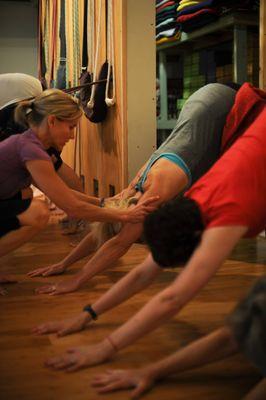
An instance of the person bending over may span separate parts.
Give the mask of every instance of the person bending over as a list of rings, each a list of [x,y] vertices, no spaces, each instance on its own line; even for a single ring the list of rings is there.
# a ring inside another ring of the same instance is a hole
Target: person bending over
[[[217,83],[204,86],[192,95],[183,107],[174,130],[167,140],[154,153],[149,160],[140,170],[127,189],[123,191],[120,197],[125,198],[136,195],[141,195],[139,203],[143,202],[148,196],[159,195],[157,206],[173,198],[187,188],[206,172],[219,156],[221,147],[222,134],[226,118],[233,105],[236,93],[233,88]],[[125,224],[120,232],[104,244],[89,261],[80,272],[70,279],[54,284],[47,285],[38,289],[38,293],[60,294],[75,291],[95,275],[109,267],[120,257],[124,255],[133,243],[140,238],[143,228],[142,224]],[[54,265],[37,269],[31,272],[29,276],[36,276],[40,275],[47,276],[62,273],[75,262],[91,253],[97,249],[97,243],[94,235],[89,233],[73,251],[60,262]],[[242,96],[246,98],[248,92],[253,92],[252,87],[248,86],[242,90]],[[258,97],[258,103],[264,101]]]
[[[266,129],[265,124],[266,106],[262,105],[258,115],[248,118],[240,111],[244,121],[242,125],[236,124],[239,114],[237,107],[231,110],[226,127],[232,131],[229,137],[241,135],[206,174],[194,184],[185,196],[169,202],[148,216],[145,221],[144,234],[152,253],[151,263],[147,261],[150,277],[154,275],[160,266],[173,266],[186,263],[180,275],[165,289],[152,298],[139,312],[101,342],[95,345],[76,348],[71,352],[51,359],[47,363],[51,368],[76,369],[102,362],[109,359],[117,352],[156,328],[180,311],[207,283],[230,254],[241,237],[254,237],[264,229],[266,222]],[[91,318],[96,316],[98,310],[90,306],[85,309]],[[120,295],[112,300],[114,305],[120,302]]]
[[[245,398],[245,400],[264,400],[266,391],[266,275],[257,281],[244,299],[237,305],[235,309],[227,319],[224,326],[184,347],[180,350],[166,358],[138,369],[122,370],[112,370],[94,377],[91,384],[97,388],[98,393],[104,393],[116,390],[131,388],[135,388],[130,397],[133,398],[138,398],[145,392],[150,389],[160,380],[172,374],[179,373],[205,365],[231,356],[240,351],[246,356],[248,360],[256,366],[264,378],[259,383]]]
[[[28,186],[33,182],[58,206],[71,216],[85,218],[91,221],[125,221],[140,222],[148,212],[155,209],[149,204],[158,198],[149,199],[141,205],[137,205],[131,210],[109,210],[99,207],[100,200],[69,189],[55,172],[51,159],[45,150],[52,146],[61,151],[66,143],[74,137],[74,130],[82,114],[80,107],[74,98],[55,88],[45,91],[33,100],[20,102],[15,111],[16,120],[23,125],[27,124],[31,127],[22,134],[14,135],[0,143],[0,257],[15,249],[33,237],[39,230],[45,226],[48,220],[49,213],[44,203],[32,198],[32,193]]]

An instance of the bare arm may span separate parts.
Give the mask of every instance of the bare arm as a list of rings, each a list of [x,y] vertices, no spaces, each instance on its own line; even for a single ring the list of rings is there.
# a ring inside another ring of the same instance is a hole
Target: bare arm
[[[93,308],[96,312],[99,315],[111,309],[125,301],[131,297],[135,294],[141,291],[151,284],[157,276],[162,270],[159,266],[155,263],[150,255],[142,262],[142,263],[127,274],[115,284],[98,300],[92,305]]]
[[[60,208],[64,210],[69,216],[76,218],[85,218],[91,221],[109,221],[132,222],[138,222],[142,221],[146,214],[154,209],[154,208],[148,204],[158,199],[147,199],[145,204],[138,205],[132,209],[127,211],[101,208],[78,199],[74,194],[65,184],[55,172],[51,162],[41,160],[27,161],[26,166],[30,173],[33,179],[44,193]]]
[[[140,235],[142,231],[142,224],[126,224],[122,229],[120,233],[109,240],[101,246],[90,260],[85,265],[82,270],[69,280],[59,282],[55,285],[47,285],[38,289],[38,293],[60,294],[75,291],[97,274],[102,271],[108,268],[122,256],[127,252],[130,247]],[[76,253],[74,255],[75,258]]]
[[[161,269],[153,260],[151,256],[148,256],[144,261],[111,287],[99,300],[92,304],[92,306],[98,316],[115,307],[134,295],[136,293],[142,290],[152,283],[152,282],[161,271]],[[57,333],[58,336],[61,336],[82,330],[92,319],[89,313],[85,312],[81,312],[74,317],[59,321],[48,322],[40,325],[34,328],[34,332],[38,334]]]
[[[29,272],[27,275],[31,277],[40,276],[45,276],[57,275],[61,274],[70,266],[77,261],[87,256],[95,251],[97,247],[97,242],[95,238],[92,233],[88,233],[76,247],[62,260],[55,264],[44,267],[38,268]]]
[[[115,236],[102,245],[79,273],[69,280],[60,282],[55,285],[47,285],[36,290],[38,293],[61,294],[75,291],[97,274],[102,271],[108,268],[128,251],[131,246],[141,235],[143,228],[143,224],[133,224],[129,223],[124,225],[121,231]],[[143,194],[139,201],[140,204],[146,201],[149,196],[154,195],[154,189],[150,189],[145,193]],[[77,253],[75,252],[70,256],[70,260],[76,259]],[[159,198],[155,204],[159,204],[160,200]],[[61,265],[60,270],[62,270]]]
[[[224,227],[220,228],[212,228],[204,232],[202,241],[181,273],[171,285],[153,298],[132,318],[115,332],[111,334],[111,339],[115,344],[116,348],[120,349],[125,347],[132,343],[147,333],[155,329],[182,309],[207,283],[216,272],[220,266],[231,252],[233,248],[246,231],[247,227]]]
[[[75,196],[77,198],[82,201],[84,201],[88,203],[93,204],[99,207],[100,205],[100,198],[92,196],[90,196],[86,194],[76,191],[72,189],[71,191]]]
[[[136,389],[131,393],[132,398],[137,398],[154,385],[156,381],[169,375],[174,373],[178,373],[193,369],[204,365],[227,357],[232,355],[238,351],[238,347],[234,339],[231,330],[225,326],[210,334],[199,339],[169,356],[155,363],[149,364],[143,368],[126,370],[113,370],[97,376],[93,380],[92,385],[98,387],[98,392],[103,393],[115,390],[133,387]]]
[[[57,369],[59,364],[61,369],[74,370],[81,368],[85,366],[95,365],[108,359],[121,349],[131,344],[147,333],[155,329],[182,309],[182,307],[190,301],[210,279],[230,253],[237,242],[243,236],[247,229],[246,227],[233,226],[233,227],[212,228],[204,232],[202,241],[181,273],[173,283],[167,288],[154,297],[132,318],[97,345],[74,349],[70,356],[65,355],[51,359],[46,363],[49,367]]]
[[[168,357],[146,367],[156,380],[167,376],[174,373],[178,373],[202,366],[228,357],[238,352],[238,346],[234,339],[230,328],[225,326],[191,343]]]

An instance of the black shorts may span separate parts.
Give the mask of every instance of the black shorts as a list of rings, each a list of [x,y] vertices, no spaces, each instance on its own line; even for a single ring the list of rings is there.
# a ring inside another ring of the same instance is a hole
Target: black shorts
[[[4,236],[9,232],[20,228],[21,225],[17,216],[22,213],[29,208],[31,203],[32,199],[21,199],[21,191],[11,198],[3,200],[0,200],[0,237]]]

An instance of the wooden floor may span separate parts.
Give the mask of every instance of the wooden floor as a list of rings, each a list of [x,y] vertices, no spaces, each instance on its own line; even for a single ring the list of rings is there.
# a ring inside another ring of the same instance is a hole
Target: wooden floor
[[[61,278],[38,278],[32,279],[25,277],[25,273],[36,267],[45,266],[58,260],[70,251],[70,237],[62,236],[58,226],[50,226],[33,241],[25,245],[19,250],[1,260],[1,271],[10,273],[21,282],[8,286],[9,295],[0,298],[1,305],[0,328],[0,400],[51,400],[124,399],[128,398],[128,392],[118,392],[106,395],[98,395],[90,385],[91,376],[108,368],[126,368],[142,365],[165,356],[194,339],[218,327],[239,298],[243,295],[257,277],[266,272],[266,240],[261,238],[256,241],[243,242],[201,294],[174,319],[119,354],[107,364],[69,374],[47,370],[42,366],[45,359],[71,346],[97,342],[126,320],[151,298],[150,297],[170,283],[179,271],[166,270],[153,286],[118,308],[104,315],[94,324],[81,333],[58,339],[53,335],[40,337],[33,336],[30,332],[32,327],[44,321],[67,317],[79,312],[86,303],[94,301],[129,270],[143,259],[147,251],[142,245],[135,245],[112,270],[102,273],[79,292],[62,296],[52,297],[34,294],[34,289],[46,282],[53,282]],[[145,396],[145,399],[178,399],[239,400],[259,379],[259,375],[240,355],[226,361],[173,377],[161,383]],[[81,260],[67,274],[72,274],[84,264]]]

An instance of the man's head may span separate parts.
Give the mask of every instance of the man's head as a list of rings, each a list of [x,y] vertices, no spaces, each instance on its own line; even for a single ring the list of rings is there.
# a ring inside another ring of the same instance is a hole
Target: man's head
[[[194,250],[200,242],[202,233],[204,229],[204,225],[199,207],[194,200],[184,197],[177,197],[179,198],[169,201],[157,210],[147,216],[144,223],[144,234],[145,240],[151,250],[154,260],[161,266],[166,267],[184,264],[189,258]]]
[[[228,319],[228,323],[232,330],[240,349],[247,357],[260,371],[266,377],[266,275],[258,280],[243,300],[238,304],[233,312]]]

